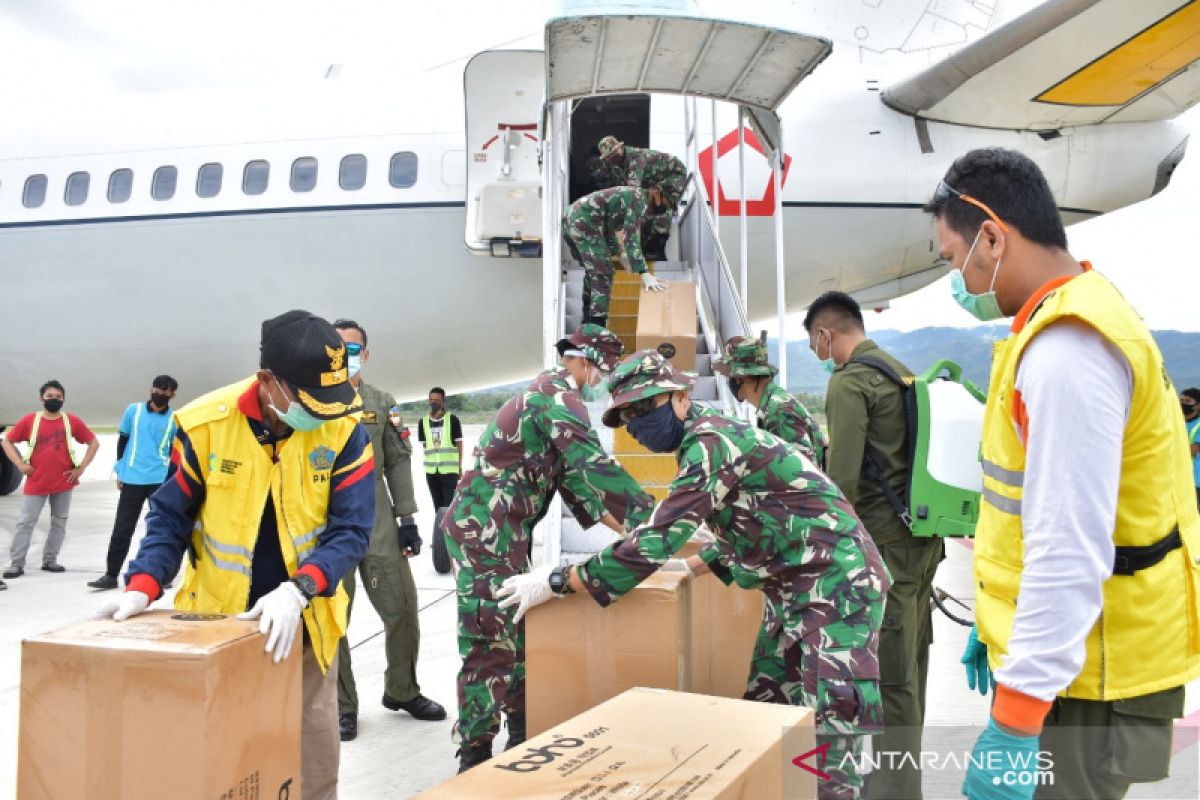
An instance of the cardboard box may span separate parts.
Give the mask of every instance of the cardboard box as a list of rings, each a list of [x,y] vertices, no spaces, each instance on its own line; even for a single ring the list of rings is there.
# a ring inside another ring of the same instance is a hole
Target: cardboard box
[[[546,603],[531,610],[526,622],[526,686],[527,732],[532,737],[635,686],[682,690],[689,689],[687,632],[690,618],[688,583],[680,574],[656,573],[605,609],[584,592]]]
[[[696,284],[690,282],[668,281],[666,292],[643,292],[640,298],[636,338],[636,350],[656,349],[672,362],[678,370],[695,371],[697,346]]]
[[[713,575],[705,574],[694,579],[690,586],[689,649],[690,691],[731,698],[741,698],[747,687],[751,657],[763,617],[763,596],[760,591],[744,589],[735,585],[727,586]],[[691,540],[676,554],[684,559],[700,552],[700,545]]]
[[[227,617],[165,610],[149,612],[122,623],[106,620],[88,621],[25,640],[22,645],[18,770],[18,797],[22,800],[68,800],[102,798],[129,800],[250,800],[300,797],[301,650],[298,641],[286,662],[274,665],[254,624]]]
[[[809,709],[636,687],[494,758],[418,796],[430,800],[504,799],[539,800],[593,800],[620,798],[764,800],[806,800],[815,797],[815,776],[792,762],[814,750],[813,714]]]

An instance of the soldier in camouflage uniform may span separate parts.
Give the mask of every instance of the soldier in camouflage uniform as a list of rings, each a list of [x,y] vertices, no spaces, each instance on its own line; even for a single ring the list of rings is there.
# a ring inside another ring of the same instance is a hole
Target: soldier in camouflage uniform
[[[506,750],[525,740],[524,660],[524,625],[511,612],[499,608],[494,594],[506,578],[526,572],[534,525],[543,517],[556,489],[584,528],[600,522],[621,533],[648,519],[653,500],[602,448],[576,386],[590,395],[619,359],[623,344],[615,335],[600,326],[586,325],[558,345],[565,369],[543,372],[521,393],[506,403],[483,433],[442,522],[451,556],[457,561],[458,645],[463,662],[458,681],[459,714],[453,737],[460,746],[460,772],[489,758],[502,709],[508,718],[509,733]]]
[[[518,613],[555,595],[586,589],[599,604],[609,605],[660,567],[697,574],[710,571],[724,582],[761,590],[765,596],[764,618],[751,661],[746,699],[807,706],[815,709],[818,745],[829,745],[822,770],[831,777],[819,784],[819,798],[857,798],[862,784],[858,769],[863,735],[879,729],[882,720],[877,657],[878,637],[891,578],[872,541],[837,488],[790,444],[743,422],[693,405],[687,395],[693,379],[678,372],[657,351],[643,350],[621,363],[610,382],[614,402],[603,418],[610,427],[628,423],[630,434],[650,450],[676,453],[681,467],[666,496],[645,525],[577,567],[540,569],[505,581],[501,606],[519,605]],[[716,540],[687,561],[669,558],[705,523]]]
[[[769,363],[767,345],[759,339],[751,337],[733,337],[725,343],[723,358],[712,363],[714,371],[728,377],[730,390],[738,400],[748,402],[757,408],[757,426],[798,447],[823,470],[829,441],[819,425],[801,402],[772,380],[779,370]]]
[[[671,154],[646,148],[627,146],[614,136],[605,136],[597,145],[600,157],[609,167],[606,186],[627,185],[644,188],[655,185],[661,189],[664,202],[659,208],[652,209],[641,226],[645,249],[659,256],[669,238],[672,214],[677,207],[686,186],[687,171],[682,161]],[[603,179],[594,172],[593,179]]]
[[[664,288],[648,271],[641,247],[640,222],[646,211],[646,196],[656,192],[624,186],[599,190],[579,198],[565,211],[562,226],[563,236],[574,257],[581,262],[585,270],[584,287],[585,321],[604,326],[607,322],[612,286],[613,267],[609,252],[618,254],[629,271],[642,275],[643,285],[647,290],[658,291]]]

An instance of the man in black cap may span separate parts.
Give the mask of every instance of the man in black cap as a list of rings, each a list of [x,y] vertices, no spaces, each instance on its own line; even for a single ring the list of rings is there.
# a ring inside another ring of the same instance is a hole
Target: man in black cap
[[[122,621],[145,610],[175,573],[187,552],[187,572],[173,603],[177,609],[203,613],[240,613],[238,618],[258,620],[276,664],[287,657],[299,630],[303,641],[302,779],[304,800],[335,798],[340,747],[336,689],[338,642],[346,628],[348,599],[339,581],[365,556],[374,519],[373,453],[367,431],[350,414],[362,406],[349,378],[345,343],[328,321],[297,309],[263,323],[260,368],[254,376],[201,397],[176,413],[177,430],[166,482],[151,498],[146,534],[126,576],[126,592],[98,609],[98,614]]]

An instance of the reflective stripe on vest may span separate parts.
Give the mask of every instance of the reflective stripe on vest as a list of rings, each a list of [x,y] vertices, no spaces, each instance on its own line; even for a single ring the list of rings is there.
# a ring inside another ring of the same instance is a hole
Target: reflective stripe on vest
[[[137,403],[133,425],[133,432],[130,438],[131,449],[126,463],[133,467],[136,458],[138,434],[142,412],[145,405],[144,403]],[[170,454],[169,446],[175,427],[173,421],[168,421],[163,437],[159,444],[157,452],[164,465],[169,464]]]
[[[1027,453],[1013,418],[1017,368],[1027,344],[1045,327],[1063,319],[1076,319],[1102,334],[1126,358],[1133,378],[1133,393],[1124,433],[1113,542],[1115,548],[1154,548],[1178,526],[1182,546],[1166,553],[1160,561],[1128,574],[1117,572],[1098,587],[1104,599],[1100,616],[1087,635],[1085,663],[1061,696],[1104,702],[1135,697],[1181,685],[1200,675],[1200,518],[1197,513],[1190,460],[1175,392],[1165,374],[1161,354],[1141,319],[1106,279],[1090,271],[1053,290],[1023,329],[995,345],[984,423],[982,449],[984,487],[973,555],[978,635],[986,645],[993,670],[1002,667],[1018,612],[1025,553],[1022,507]],[[1084,477],[1092,465],[1079,464],[1067,475],[1042,476],[1041,480],[1070,481]],[[1032,424],[1052,425],[1053,419]]]
[[[425,443],[424,468],[426,473],[436,473],[441,472],[458,473],[458,449],[453,441],[452,432],[452,415],[448,411],[443,418],[439,445],[435,447],[432,432],[430,415],[426,415],[421,421]]]
[[[61,416],[64,426],[65,441],[69,457],[71,462],[74,466],[78,466],[74,449],[70,423],[68,414],[63,412]],[[37,412],[32,427],[31,433],[28,444],[29,449],[24,459],[25,463],[30,463],[36,444],[40,423],[43,417],[43,412]]]

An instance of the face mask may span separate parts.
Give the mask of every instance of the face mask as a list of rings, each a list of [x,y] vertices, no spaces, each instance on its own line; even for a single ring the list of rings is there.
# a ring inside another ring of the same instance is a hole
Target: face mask
[[[822,367],[826,373],[833,374],[837,367],[832,355],[832,336],[828,333],[829,343],[829,357],[824,359],[820,359],[819,354],[819,346],[821,338],[819,330],[817,344],[818,346],[816,351],[814,351],[820,361]]]
[[[965,310],[981,321],[991,321],[1005,317],[997,302],[994,288],[995,281],[1001,262],[997,261],[989,290],[985,293],[976,295],[969,292],[966,287],[962,270],[965,269],[982,233],[981,228],[964,260],[962,269],[951,268],[951,292],[956,302]]]
[[[271,402],[269,407],[279,419],[295,431],[306,432],[315,430],[325,423],[324,421],[314,417],[298,403],[290,402],[287,411],[283,412]]]
[[[63,399],[44,399],[43,404],[46,411],[50,413],[56,413],[60,411],[64,403]]]
[[[602,399],[608,394],[609,388],[609,379],[607,375],[602,375],[601,379],[594,385],[585,385],[580,388],[581,398],[586,402],[596,402]]]
[[[1197,408],[1197,404],[1185,404],[1181,403],[1182,411],[1184,416],[1189,418],[1196,413]]]
[[[740,383],[739,379],[731,377],[728,381],[729,390],[737,401],[740,388]]]
[[[157,407],[164,408],[168,406],[169,400],[166,396],[155,393],[150,394],[150,402]]]
[[[361,356],[352,355],[347,358],[348,373],[351,378],[357,376],[361,369]]]
[[[683,423],[676,415],[672,402],[667,402],[646,415],[633,419],[628,425],[629,433],[642,445],[653,452],[664,453],[672,452],[678,449],[684,434]]]
[[[438,401],[429,401],[428,405],[432,413],[438,413],[442,408],[442,403]]]

